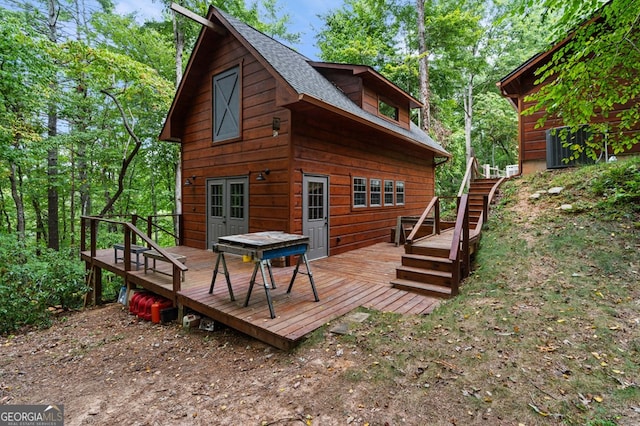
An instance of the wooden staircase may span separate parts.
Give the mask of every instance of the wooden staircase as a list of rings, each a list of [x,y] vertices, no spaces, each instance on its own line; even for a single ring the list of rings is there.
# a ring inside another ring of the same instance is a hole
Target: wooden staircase
[[[439,227],[431,225],[431,235],[414,240],[409,236],[405,245],[405,253],[402,257],[402,263],[396,270],[396,279],[391,281],[392,287],[442,298],[449,298],[457,295],[459,282],[469,274],[470,263],[469,258],[476,248],[479,240],[482,225],[486,220],[489,205],[497,188],[504,179],[476,179],[470,181],[468,193],[458,199],[466,203],[467,207],[461,206],[455,226],[450,223],[442,222]],[[439,202],[431,203],[421,218],[426,218],[428,210],[435,204],[435,208],[439,209]],[[465,247],[463,235],[467,236],[468,240]],[[439,214],[435,213],[435,220],[439,220]],[[464,224],[468,231],[464,233]],[[416,226],[423,226],[420,222]],[[453,243],[457,239],[459,243]]]

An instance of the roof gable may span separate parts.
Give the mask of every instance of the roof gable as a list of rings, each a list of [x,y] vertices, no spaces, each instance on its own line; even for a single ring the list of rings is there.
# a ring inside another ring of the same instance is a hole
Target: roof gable
[[[217,21],[228,31],[250,52],[259,60],[262,64],[292,96],[287,98],[293,102],[306,101],[318,106],[333,110],[338,110],[343,114],[361,122],[366,122],[373,127],[407,140],[430,150],[441,156],[450,156],[443,147],[412,123],[409,129],[405,129],[366,111],[358,106],[311,65],[312,61],[299,53],[235,18],[211,6],[208,13],[208,19]],[[160,140],[171,140],[171,125],[181,103],[186,102],[188,97],[189,80],[195,77],[192,66],[197,57],[209,48],[206,35],[207,27],[203,27],[188,65],[160,136]]]

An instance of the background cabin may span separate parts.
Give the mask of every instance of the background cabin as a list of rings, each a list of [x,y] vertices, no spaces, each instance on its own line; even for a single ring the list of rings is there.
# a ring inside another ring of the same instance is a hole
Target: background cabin
[[[387,240],[398,216],[419,215],[434,195],[435,165],[450,155],[411,121],[411,109],[421,107],[420,103],[369,67],[314,62],[212,6],[206,16],[212,25],[203,27],[160,136],[160,140],[180,142],[182,152],[184,245],[208,250],[220,236],[270,230],[309,235],[311,241],[309,258],[319,258]]]
[[[564,126],[563,122],[558,118],[548,118],[542,127],[536,127],[537,121],[545,115],[544,109],[531,115],[522,116],[522,112],[534,105],[532,101],[525,101],[526,97],[540,90],[548,81],[536,84],[539,78],[538,71],[552,60],[554,54],[567,44],[571,37],[568,37],[554,45],[549,50],[537,54],[514,70],[497,83],[502,95],[508,98],[518,112],[519,168],[522,174],[529,174],[541,170],[561,168],[578,163],[594,162],[584,154],[579,158],[568,163],[562,160],[571,154],[569,149],[562,146],[561,132]],[[620,120],[616,116],[620,112],[628,109],[630,105],[637,103],[637,100],[632,100],[627,103],[616,105],[614,111],[606,117],[597,116],[594,121],[610,123],[614,129]],[[579,131],[566,135],[574,143],[581,144],[589,135],[588,122]],[[632,146],[631,152],[640,152],[640,145]],[[628,84],[622,80],[620,84]]]

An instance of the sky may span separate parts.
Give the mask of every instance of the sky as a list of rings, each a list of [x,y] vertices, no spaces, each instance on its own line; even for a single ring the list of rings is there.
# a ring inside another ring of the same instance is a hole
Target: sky
[[[344,0],[278,0],[278,4],[281,8],[281,11],[290,15],[290,22],[288,28],[290,32],[295,33],[297,32],[301,34],[301,43],[290,46],[302,54],[313,60],[318,60],[319,50],[316,46],[315,35],[321,28],[321,22],[317,15],[326,13],[330,10],[340,7]],[[160,20],[162,11],[162,3],[150,0],[116,0],[116,12],[122,14],[136,13],[142,18]]]

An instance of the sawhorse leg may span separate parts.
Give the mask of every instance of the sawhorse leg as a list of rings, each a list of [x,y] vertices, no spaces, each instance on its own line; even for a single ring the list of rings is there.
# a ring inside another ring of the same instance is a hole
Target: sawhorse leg
[[[216,262],[212,279],[210,287],[209,294],[212,294],[217,276],[219,269],[220,262],[222,261],[223,270],[226,280],[231,301],[235,301],[235,299],[232,288],[229,274],[225,258],[223,252],[219,252]]]
[[[318,302],[319,298],[317,292],[314,282],[312,273],[307,258],[306,253],[301,254],[303,255],[299,255],[297,264],[295,268],[288,288],[287,293],[291,292],[293,284],[297,275],[299,271],[299,267],[303,261],[307,270],[306,275],[308,275],[314,296],[315,301]],[[299,273],[304,274],[304,271]]]
[[[256,279],[258,268],[260,269],[262,278],[270,313],[271,318],[275,318],[275,314],[270,293],[269,283],[267,279],[264,267],[264,263],[269,261],[258,261],[255,265],[252,275],[247,295],[245,302],[244,307],[247,307],[249,302],[252,290]],[[270,274],[271,276],[271,270],[269,264],[267,263]]]

